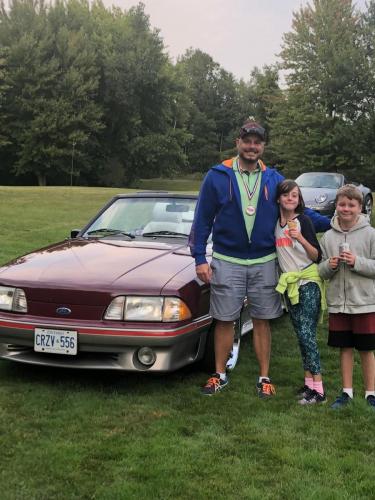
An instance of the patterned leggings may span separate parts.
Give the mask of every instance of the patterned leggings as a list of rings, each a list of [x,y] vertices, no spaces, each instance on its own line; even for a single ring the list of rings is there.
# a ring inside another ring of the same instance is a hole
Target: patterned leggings
[[[319,319],[321,295],[319,285],[313,282],[309,282],[299,287],[299,303],[295,305],[288,304],[291,320],[296,333],[301,353],[304,371],[309,371],[314,375],[321,374],[320,357],[316,337],[317,324]]]

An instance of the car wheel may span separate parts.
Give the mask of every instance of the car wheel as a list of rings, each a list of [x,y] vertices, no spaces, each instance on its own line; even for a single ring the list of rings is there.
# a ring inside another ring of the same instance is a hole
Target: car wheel
[[[200,365],[203,370],[209,373],[214,373],[216,368],[215,365],[214,338],[215,321],[213,322],[207,334],[204,355],[200,362]]]
[[[242,323],[243,325],[242,317],[242,313],[240,317],[240,318],[235,321],[234,326],[234,336],[233,347],[228,360],[227,365],[227,370],[233,370],[237,364],[239,358],[239,354],[242,332]]]
[[[227,370],[232,370],[236,367],[239,357],[241,337],[253,329],[253,324],[248,312],[247,307],[244,307],[241,312],[240,318],[234,322],[234,338],[233,347],[227,363]],[[214,333],[215,323],[213,323],[207,335],[205,350],[205,352],[201,362],[202,368],[210,373],[214,373],[216,368],[215,365],[214,342]]]
[[[363,211],[366,214],[370,217],[371,217],[373,205],[373,201],[371,196],[369,195],[368,194],[365,198],[364,202]]]
[[[215,362],[214,337],[215,323],[213,323],[210,329],[207,334],[205,350],[204,355],[201,362],[202,368],[206,371],[210,373],[214,373],[216,369]],[[227,370],[233,370],[238,362],[242,328],[242,319],[241,317],[234,322],[234,338],[233,347],[228,360],[227,365]]]

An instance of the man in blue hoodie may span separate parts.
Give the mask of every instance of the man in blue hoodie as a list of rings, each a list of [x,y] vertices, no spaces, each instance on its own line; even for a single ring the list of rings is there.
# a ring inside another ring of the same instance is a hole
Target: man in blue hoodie
[[[240,314],[246,296],[253,323],[253,346],[259,365],[259,377],[256,387],[259,397],[265,399],[275,394],[275,389],[269,378],[269,370],[271,346],[271,334],[269,320],[279,317],[282,313],[280,295],[275,290],[278,279],[275,248],[274,229],[279,213],[276,198],[276,187],[284,178],[274,169],[267,168],[261,160],[265,145],[265,129],[253,121],[248,121],[241,127],[236,143],[238,156],[211,168],[203,182],[198,200],[189,243],[192,255],[195,259],[197,276],[211,287],[210,313],[215,320],[215,357],[216,371],[201,390],[204,395],[214,395],[228,384],[226,365],[233,345],[234,323]],[[329,230],[330,220],[311,210],[306,209],[314,224],[317,232]],[[210,266],[206,259],[206,244],[212,231],[213,256]]]

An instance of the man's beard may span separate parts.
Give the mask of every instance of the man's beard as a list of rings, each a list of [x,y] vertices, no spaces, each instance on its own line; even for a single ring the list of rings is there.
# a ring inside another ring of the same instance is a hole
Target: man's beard
[[[250,159],[245,157],[244,154],[245,153],[239,153],[239,157],[241,158],[242,162],[249,165],[253,165],[257,163],[258,161],[258,157],[255,159]]]

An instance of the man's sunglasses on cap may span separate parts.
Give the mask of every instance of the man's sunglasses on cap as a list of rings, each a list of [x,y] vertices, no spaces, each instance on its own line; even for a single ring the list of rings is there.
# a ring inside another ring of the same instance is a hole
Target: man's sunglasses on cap
[[[242,138],[247,135],[252,134],[258,135],[261,139],[263,141],[265,141],[265,129],[258,124],[256,123],[245,123],[241,128],[239,133],[239,137]]]

